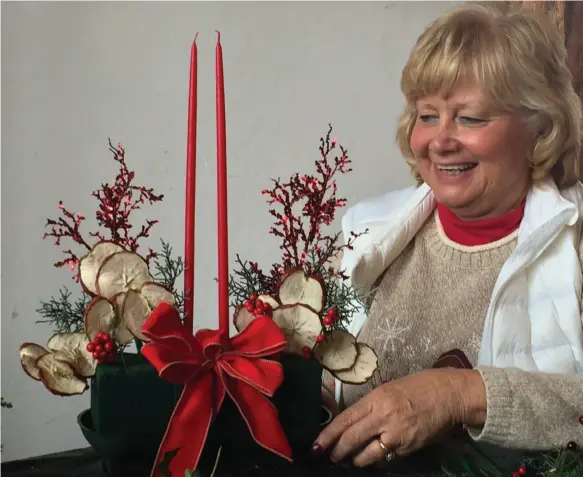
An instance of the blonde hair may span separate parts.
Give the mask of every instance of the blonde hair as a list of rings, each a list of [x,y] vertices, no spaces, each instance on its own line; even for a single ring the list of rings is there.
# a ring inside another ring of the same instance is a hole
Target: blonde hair
[[[534,182],[551,174],[559,188],[570,186],[578,181],[583,129],[583,107],[573,87],[572,75],[567,65],[567,56],[563,39],[558,29],[533,12],[505,5],[505,2],[463,4],[440,17],[420,36],[411,53],[401,77],[401,88],[406,100],[406,106],[398,125],[397,142],[418,183],[423,183],[410,147],[411,133],[417,118],[416,101],[428,95],[449,92],[463,80],[472,81],[480,87],[499,110],[520,113],[534,133],[534,149],[528,153]]]

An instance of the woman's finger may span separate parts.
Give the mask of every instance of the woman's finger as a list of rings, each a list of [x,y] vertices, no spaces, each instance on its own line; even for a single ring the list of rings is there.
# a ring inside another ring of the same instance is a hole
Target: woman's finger
[[[388,436],[384,432],[380,437],[376,437],[359,453],[354,457],[353,462],[356,467],[365,467],[373,464],[387,458],[387,453],[393,453],[392,456],[389,456],[390,460],[394,459],[395,450],[385,443],[388,441]],[[381,441],[385,448],[381,445]]]
[[[366,406],[366,402],[364,399],[341,413],[329,424],[325,427],[317,438],[312,447],[312,452],[317,453],[322,452],[330,447],[339,440],[346,430],[359,421],[365,418],[370,412],[370,408]],[[365,404],[361,402],[365,401]]]
[[[373,414],[369,414],[362,419],[356,422],[344,430],[333,449],[330,457],[333,462],[338,462],[355,453],[366,446],[369,441],[380,434],[383,419]]]

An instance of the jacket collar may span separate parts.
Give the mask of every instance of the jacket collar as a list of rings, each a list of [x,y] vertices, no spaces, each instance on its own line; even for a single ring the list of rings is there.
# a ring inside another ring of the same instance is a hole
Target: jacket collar
[[[414,237],[424,223],[434,211],[436,204],[434,194],[426,183],[418,187],[390,193],[373,200],[359,204],[344,225],[345,236],[349,236],[347,232],[368,230],[369,232],[356,240],[354,251],[347,259],[345,268],[350,270],[351,283],[359,289],[369,290],[381,274],[397,257]],[[543,252],[541,247],[545,248],[564,226],[572,226],[577,222],[583,202],[580,184],[568,189],[566,199],[552,179],[546,179],[532,186],[527,197],[524,216],[519,228],[518,245],[531,253],[522,254],[521,266]]]

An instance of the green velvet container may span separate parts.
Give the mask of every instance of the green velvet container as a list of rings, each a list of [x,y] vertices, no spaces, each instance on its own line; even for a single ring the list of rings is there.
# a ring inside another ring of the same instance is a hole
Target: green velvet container
[[[124,354],[121,360],[119,356],[115,363],[98,366],[97,371],[91,382],[91,409],[79,415],[78,422],[88,442],[104,459],[104,469],[109,476],[148,476],[159,445],[181,391],[181,386],[175,386],[159,378],[155,369],[142,355]],[[311,443],[320,430],[321,414],[321,365],[314,359],[306,360],[296,356],[284,356],[281,361],[284,369],[284,381],[272,399],[278,410],[280,422],[292,448],[295,461],[307,455]],[[213,465],[217,451],[221,447],[222,465],[228,464],[243,465],[242,460],[255,464],[276,465],[286,463],[282,459],[266,451],[254,442],[237,408],[227,396],[219,413],[209,433],[199,466],[203,473]]]

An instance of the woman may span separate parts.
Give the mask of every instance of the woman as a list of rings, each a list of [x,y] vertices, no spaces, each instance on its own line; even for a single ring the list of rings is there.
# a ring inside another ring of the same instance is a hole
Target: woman
[[[326,381],[326,387],[345,410],[326,427],[314,443],[313,452],[330,452],[333,462],[349,458],[359,467],[409,454],[455,424],[464,424],[476,441],[517,449],[541,450],[583,443],[583,334],[581,316],[583,246],[582,242],[583,186],[577,180],[583,125],[581,105],[573,89],[561,36],[550,26],[526,12],[504,10],[504,4],[485,5],[472,3],[456,8],[433,23],[418,40],[403,71],[401,84],[407,103],[398,128],[398,141],[419,186],[389,194],[353,206],[343,218],[344,235],[369,229],[342,258],[342,267],[357,290],[374,291],[369,314],[353,318],[349,330],[378,352],[380,370],[371,382],[358,386]],[[441,354],[460,349],[474,369],[431,368]]]

